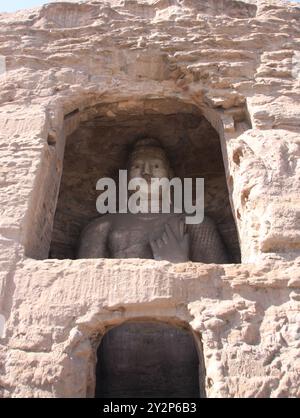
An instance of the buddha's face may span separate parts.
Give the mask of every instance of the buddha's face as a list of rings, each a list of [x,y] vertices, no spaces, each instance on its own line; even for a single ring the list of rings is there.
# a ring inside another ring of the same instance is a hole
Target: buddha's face
[[[141,196],[143,196],[149,200],[161,200],[162,196],[162,192],[160,189],[159,195],[152,195],[151,190],[151,179],[155,178],[159,179],[164,178],[170,178],[170,167],[168,162],[162,149],[149,147],[143,147],[141,150],[135,151],[131,157],[130,162],[128,176],[129,181],[136,178],[140,178],[145,179],[147,183],[139,185],[139,192]]]
[[[129,180],[139,177],[139,178],[143,178],[149,183],[151,183],[151,178],[169,178],[169,165],[165,158],[158,152],[157,153],[149,151],[150,152],[139,152],[135,154],[130,163],[129,172]]]

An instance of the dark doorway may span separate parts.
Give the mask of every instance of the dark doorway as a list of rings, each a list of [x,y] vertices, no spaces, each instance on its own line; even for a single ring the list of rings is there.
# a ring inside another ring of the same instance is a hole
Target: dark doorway
[[[199,358],[192,333],[187,329],[159,322],[130,322],[117,327],[107,332],[103,338],[97,352],[96,383],[95,397],[105,398],[110,397],[122,398],[131,397],[201,397],[199,381]]]

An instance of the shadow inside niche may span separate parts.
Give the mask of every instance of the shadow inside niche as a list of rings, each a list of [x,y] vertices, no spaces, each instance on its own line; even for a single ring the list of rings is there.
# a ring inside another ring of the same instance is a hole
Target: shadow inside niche
[[[99,216],[95,204],[99,193],[96,189],[97,180],[104,177],[112,177],[118,183],[118,170],[126,168],[130,149],[137,139],[145,137],[157,138],[165,150],[175,175],[181,179],[188,178],[205,178],[204,192],[205,214],[214,221],[228,254],[229,262],[240,263],[241,258],[237,232],[230,205],[219,135],[207,120],[200,114],[198,109],[191,106],[186,108],[181,104],[180,113],[175,113],[178,108],[172,103],[161,101],[160,106],[165,113],[133,114],[119,115],[113,118],[104,115],[81,123],[78,129],[67,138],[60,190],[54,221],[49,258],[66,259],[74,259],[76,256],[80,235],[85,227]]]

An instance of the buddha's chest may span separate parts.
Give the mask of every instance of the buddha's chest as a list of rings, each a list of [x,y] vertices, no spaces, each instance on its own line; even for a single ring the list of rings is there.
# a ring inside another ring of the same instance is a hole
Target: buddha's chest
[[[109,240],[108,244],[109,248],[110,256],[114,258],[153,258],[153,256],[150,244],[150,240],[159,238],[163,233],[167,221],[163,216],[145,220],[138,218],[134,219],[134,217],[127,218],[125,217],[114,224],[111,229],[109,236]]]

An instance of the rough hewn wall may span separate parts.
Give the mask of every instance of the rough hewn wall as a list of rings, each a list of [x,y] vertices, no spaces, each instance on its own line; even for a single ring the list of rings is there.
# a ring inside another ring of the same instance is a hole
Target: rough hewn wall
[[[32,10],[0,15],[0,69],[0,159],[1,163],[0,216],[0,314],[5,317],[5,327],[0,340],[0,392],[2,396],[92,396],[94,388],[95,348],[106,327],[134,318],[159,319],[169,323],[185,321],[202,339],[206,376],[206,396],[300,396],[300,339],[299,220],[300,8],[295,5],[285,6],[278,2],[259,2],[258,6],[236,1],[164,0],[140,3],[136,1],[114,2],[57,3]],[[239,235],[243,264],[222,266],[187,263],[179,265],[149,260],[43,260],[48,254],[63,162],[65,138],[84,122],[99,116],[103,111],[113,120],[115,113],[112,108],[129,115],[138,108],[141,115],[146,114],[148,100],[172,100],[195,105],[219,133],[230,200]]]

